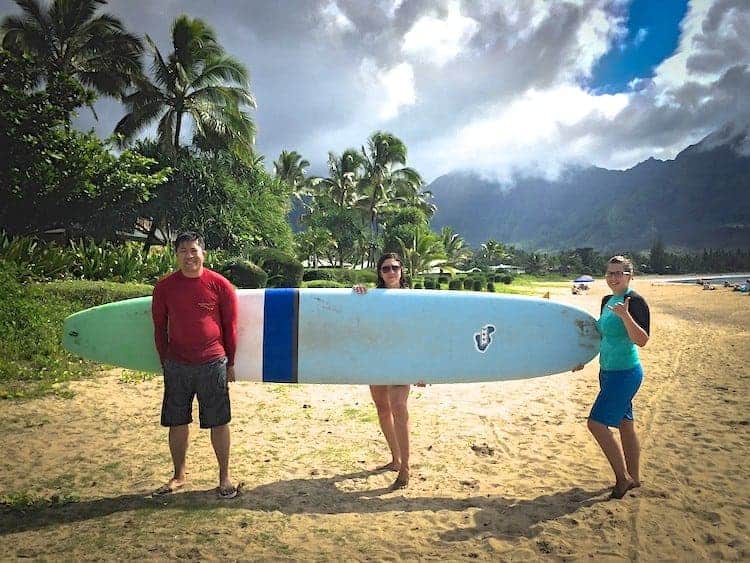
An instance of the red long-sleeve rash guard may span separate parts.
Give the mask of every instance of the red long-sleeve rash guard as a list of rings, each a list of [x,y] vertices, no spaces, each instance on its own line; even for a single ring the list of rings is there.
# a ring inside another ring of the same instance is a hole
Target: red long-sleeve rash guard
[[[160,280],[153,289],[152,314],[154,325],[156,346],[162,362],[167,359],[187,364],[201,364],[226,355],[229,367],[234,365],[237,334],[237,296],[234,288],[228,280],[215,272],[204,268],[200,278],[188,278],[178,271]]]

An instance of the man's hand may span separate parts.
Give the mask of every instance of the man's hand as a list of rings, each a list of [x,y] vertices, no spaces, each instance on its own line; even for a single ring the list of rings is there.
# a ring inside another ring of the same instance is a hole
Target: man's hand
[[[228,366],[227,369],[227,381],[230,382],[235,382],[235,371],[234,366]]]

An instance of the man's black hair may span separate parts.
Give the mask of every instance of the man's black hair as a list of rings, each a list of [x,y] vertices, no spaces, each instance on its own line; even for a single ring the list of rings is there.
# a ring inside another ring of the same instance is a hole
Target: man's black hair
[[[193,231],[185,231],[178,235],[174,243],[175,252],[183,242],[196,242],[205,251],[205,243],[203,237],[197,233]]]

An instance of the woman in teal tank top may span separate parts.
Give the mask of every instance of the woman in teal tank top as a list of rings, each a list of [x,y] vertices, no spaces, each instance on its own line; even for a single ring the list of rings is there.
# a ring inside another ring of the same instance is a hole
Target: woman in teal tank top
[[[640,386],[643,375],[637,348],[645,346],[649,339],[650,323],[650,312],[644,299],[629,287],[633,271],[631,261],[622,256],[614,256],[608,262],[605,278],[612,293],[602,299],[601,314],[597,324],[601,337],[600,352],[600,391],[588,417],[588,428],[602,449],[614,472],[616,481],[611,494],[612,498],[620,499],[631,489],[640,486],[639,462],[640,444],[635,430],[632,401]],[[609,427],[618,427],[622,447],[615,438]]]

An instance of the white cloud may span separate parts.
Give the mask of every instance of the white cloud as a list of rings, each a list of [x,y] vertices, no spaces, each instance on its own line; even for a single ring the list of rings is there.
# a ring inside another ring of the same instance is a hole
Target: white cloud
[[[355,30],[355,26],[347,16],[341,10],[335,1],[331,1],[320,9],[320,15],[327,30],[331,33],[349,32]]]
[[[504,181],[509,180],[514,171],[534,169],[546,176],[555,176],[566,162],[587,160],[589,150],[597,143],[585,133],[566,139],[565,132],[588,119],[611,121],[628,105],[629,94],[594,95],[576,86],[564,85],[543,91],[529,90],[509,104],[499,104],[488,111],[486,115],[469,123],[456,132],[418,149],[415,153],[415,159],[428,158],[434,162],[439,162],[445,169],[436,174],[443,173],[455,168],[468,168],[481,171],[486,175]]]
[[[675,87],[679,87],[690,79],[706,82],[710,82],[710,77],[691,76],[687,68],[687,62],[693,51],[695,44],[695,38],[700,34],[702,24],[711,6],[711,0],[694,0],[689,3],[687,14],[680,25],[681,33],[678,46],[674,54],[665,60],[655,69],[654,84],[657,89],[665,92]],[[662,98],[662,103],[666,103],[668,99]]]
[[[412,105],[417,101],[413,68],[411,64],[403,62],[392,67],[383,69],[378,67],[373,59],[365,58],[360,65],[360,76],[365,86],[366,96],[369,102],[367,107],[374,107],[377,116],[382,122],[397,117],[402,107]]]
[[[572,66],[567,78],[573,79],[579,76],[587,77],[591,76],[593,68],[600,58],[606,54],[614,44],[623,39],[627,34],[627,23],[625,18],[611,13],[603,7],[596,7],[588,13],[585,20],[579,27],[577,35],[577,44],[571,54]]]
[[[637,47],[641,45],[645,40],[648,35],[648,30],[645,28],[639,28],[633,40],[633,45]]]
[[[432,15],[426,15],[417,20],[403,38],[401,49],[402,53],[416,59],[440,66],[454,59],[466,50],[469,42],[479,29],[479,25],[474,19],[461,15],[458,2],[450,2],[445,19],[440,19]]]

